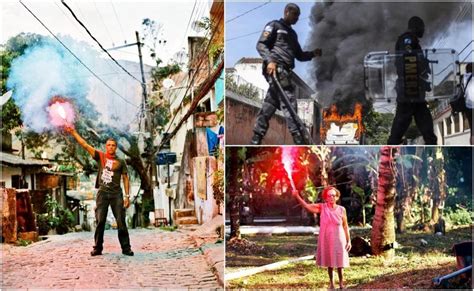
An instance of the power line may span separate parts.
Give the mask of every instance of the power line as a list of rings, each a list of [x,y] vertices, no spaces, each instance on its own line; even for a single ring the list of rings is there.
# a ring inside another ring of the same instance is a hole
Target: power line
[[[466,2],[459,11],[456,15],[453,22],[451,23],[456,23],[464,17],[467,13],[470,8],[471,4],[468,2]],[[447,35],[449,31],[449,27],[448,29],[446,29],[440,37],[434,46],[435,47],[440,47],[446,43],[447,39]]]
[[[78,33],[82,33],[81,32],[77,27],[77,23],[73,22],[63,10],[55,1],[54,3],[65,17],[67,18],[70,23],[74,26]]]
[[[100,19],[107,32],[108,35],[111,41],[112,45],[114,45],[114,41],[113,41],[110,31],[109,32],[108,28],[105,23],[104,19],[102,15],[97,7],[95,0],[93,3],[98,16],[99,16]],[[63,1],[62,1],[63,3],[65,2]]]
[[[123,29],[122,25],[120,21],[114,5],[112,1],[110,1],[110,3],[113,9],[114,14],[119,25],[123,39],[125,40],[126,39]]]
[[[77,17],[71,8],[66,4],[64,0],[61,0],[62,4],[67,8],[78,23],[85,29],[88,34],[99,46],[112,60],[117,66],[118,66],[131,77],[141,84],[142,84],[142,82],[134,76],[114,59],[112,56],[102,45],[91,33],[88,29]]]
[[[262,7],[270,3],[271,1],[272,0],[268,0],[268,1],[247,11],[230,19],[231,20],[227,20],[226,23],[228,23],[237,19],[245,15]]]
[[[242,35],[231,38],[226,39],[226,42],[228,42],[239,39],[243,38],[259,33],[261,33],[261,30],[258,30],[256,31]],[[309,16],[301,19],[299,20],[304,20],[309,18]]]
[[[129,101],[121,95],[114,89],[110,86],[93,71],[75,54],[50,30],[22,1],[19,1],[22,6],[44,27],[68,52],[75,58],[77,59],[79,63],[83,65],[88,71],[100,81],[108,88],[119,97],[125,101],[127,103],[137,108],[139,107]]]
[[[66,14],[63,10],[65,8],[61,8],[58,3],[54,2],[54,3],[56,6],[67,19],[72,24],[79,34],[85,33],[84,30],[78,30],[80,29],[76,26],[80,25],[76,22],[72,20],[71,21],[70,15]],[[116,67],[109,62],[107,62],[107,64],[110,68],[112,70],[115,72],[117,72]],[[103,76],[108,74],[96,74],[99,76]]]
[[[189,84],[186,89],[183,100],[181,101],[179,106],[177,107],[179,108],[183,102],[183,101],[192,85],[193,85],[195,77],[197,76],[202,63],[203,63],[204,58],[201,56],[203,56],[203,52],[206,52],[208,49],[217,30],[218,25],[219,25],[222,20],[223,17],[221,16],[219,20],[217,26],[216,24],[216,29],[214,29],[213,33],[204,51],[199,54],[200,61],[199,62],[196,70],[191,79]],[[167,128],[166,133],[168,133],[171,127],[173,122],[177,115],[178,114],[175,114],[170,122],[168,129]]]
[[[256,31],[246,34],[238,36],[232,38],[226,39],[226,42],[228,42],[242,38],[250,36],[261,32],[261,30],[257,30],[259,31]]]
[[[223,18],[223,16],[221,16],[218,21],[206,47],[199,55],[200,60],[197,67],[196,71],[193,75],[189,84],[184,94],[184,98],[183,99],[178,107],[179,108],[183,102],[189,90],[193,84],[195,78],[198,74],[200,68],[203,62],[204,58],[204,53],[206,53],[217,31],[217,28],[221,22]],[[165,134],[168,134],[175,119],[177,115],[178,114],[175,114],[170,122]],[[162,143],[163,145],[163,140]]]
[[[183,38],[182,43],[183,43],[186,38],[187,33],[190,25],[191,21],[192,18],[196,7],[197,1],[198,0],[195,0],[194,5],[189,18],[186,28]]]

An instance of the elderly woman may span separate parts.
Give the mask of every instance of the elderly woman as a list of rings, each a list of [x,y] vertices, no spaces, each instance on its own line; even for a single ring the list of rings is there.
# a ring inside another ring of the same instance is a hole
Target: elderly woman
[[[334,187],[328,187],[323,190],[322,195],[325,203],[321,203],[309,204],[302,199],[297,191],[293,191],[293,194],[301,205],[310,212],[316,214],[320,213],[320,229],[317,247],[316,262],[318,266],[324,267],[328,267],[328,272],[330,284],[329,288],[334,289],[333,274],[333,269],[337,268],[339,280],[339,287],[344,289],[343,276],[343,268],[349,266],[349,258],[348,253],[351,247],[350,237],[348,227],[346,211],[344,207],[336,204],[340,196],[340,192]]]

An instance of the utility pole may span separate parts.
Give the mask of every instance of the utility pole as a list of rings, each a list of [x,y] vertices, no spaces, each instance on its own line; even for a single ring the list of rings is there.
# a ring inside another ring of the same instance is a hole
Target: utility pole
[[[138,48],[140,67],[142,80],[141,85],[142,85],[143,107],[145,115],[145,131],[150,133],[150,137],[149,138],[153,146],[154,136],[154,130],[149,105],[145,77],[141,49],[142,43],[140,42],[139,33],[140,32],[136,31],[136,43]],[[150,170],[149,174],[152,194],[152,198],[156,182],[156,168],[154,155],[147,155],[147,160],[149,167],[150,165]],[[151,150],[154,151],[152,146]]]

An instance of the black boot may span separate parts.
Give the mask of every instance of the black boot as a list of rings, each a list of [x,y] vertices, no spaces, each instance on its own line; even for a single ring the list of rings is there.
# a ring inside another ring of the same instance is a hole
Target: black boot
[[[253,145],[260,145],[263,137],[260,135],[256,133],[255,132],[252,138],[251,143]]]

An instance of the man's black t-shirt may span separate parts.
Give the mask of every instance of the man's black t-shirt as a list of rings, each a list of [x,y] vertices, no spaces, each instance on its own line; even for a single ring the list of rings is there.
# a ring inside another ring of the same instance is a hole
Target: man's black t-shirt
[[[98,163],[99,167],[98,178],[98,185],[99,191],[110,193],[122,193],[121,185],[120,183],[121,175],[127,173],[127,169],[125,161],[120,159],[114,158],[113,159],[107,158],[105,153],[96,150],[94,154],[94,158]]]

